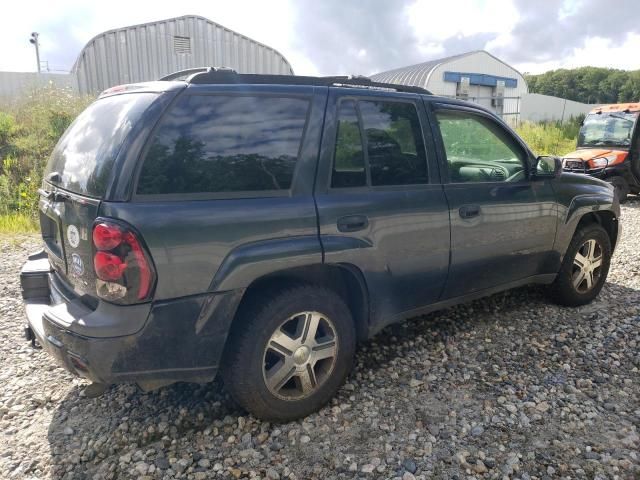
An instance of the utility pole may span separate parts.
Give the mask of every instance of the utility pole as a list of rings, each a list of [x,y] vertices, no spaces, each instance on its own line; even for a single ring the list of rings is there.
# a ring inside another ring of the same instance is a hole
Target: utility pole
[[[34,45],[35,47],[36,56],[37,62],[37,69],[38,73],[41,73],[41,69],[39,51],[39,43],[38,39],[39,35],[38,32],[32,32],[31,34],[30,43]]]

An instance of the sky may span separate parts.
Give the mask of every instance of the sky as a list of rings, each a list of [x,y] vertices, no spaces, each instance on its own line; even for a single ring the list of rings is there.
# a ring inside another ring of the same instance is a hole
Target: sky
[[[317,75],[350,74],[369,74],[478,49],[485,49],[523,72],[538,73],[557,68],[573,68],[587,65],[626,69],[640,69],[640,0],[257,0],[200,0],[153,2],[115,0],[96,2],[89,0],[30,0],[3,5],[0,20],[0,71],[36,71],[35,48],[28,42],[31,31],[40,33],[40,55],[52,71],[69,71],[82,47],[94,36],[109,29],[189,14],[199,15],[275,48],[289,60],[296,74]]]

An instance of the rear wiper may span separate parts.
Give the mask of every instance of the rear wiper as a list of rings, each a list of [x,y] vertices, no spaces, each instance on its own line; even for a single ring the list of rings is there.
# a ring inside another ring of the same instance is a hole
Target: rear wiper
[[[61,202],[71,197],[68,194],[53,190],[51,191],[44,190],[43,188],[38,188],[38,194],[48,200],[55,202]]]
[[[615,118],[619,119],[624,120],[630,123],[634,123],[634,120],[621,116],[611,113],[610,112],[609,116]]]

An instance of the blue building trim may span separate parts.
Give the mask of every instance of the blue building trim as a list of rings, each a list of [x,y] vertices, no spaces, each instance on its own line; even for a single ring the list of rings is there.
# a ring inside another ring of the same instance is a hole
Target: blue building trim
[[[469,77],[471,85],[477,85],[494,87],[497,85],[497,81],[501,80],[505,82],[505,87],[510,88],[516,88],[518,83],[517,78],[502,77],[491,75],[476,73],[452,72],[446,71],[444,74],[444,81],[458,83],[461,81],[461,77]]]

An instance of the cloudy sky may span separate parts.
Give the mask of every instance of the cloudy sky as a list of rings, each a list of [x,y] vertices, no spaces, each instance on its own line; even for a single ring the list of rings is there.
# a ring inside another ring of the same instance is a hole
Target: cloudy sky
[[[89,0],[27,0],[3,5],[0,20],[0,70],[35,71],[35,53],[27,38],[33,30],[41,34],[41,59],[47,61],[51,70],[69,70],[83,45],[95,35],[108,29],[188,14],[200,15],[276,48],[288,59],[297,74],[368,74],[476,49],[486,49],[524,72],[538,73],[554,68],[590,65],[640,70],[640,0],[293,0],[191,0],[179,2],[143,2],[116,0],[93,2]]]

